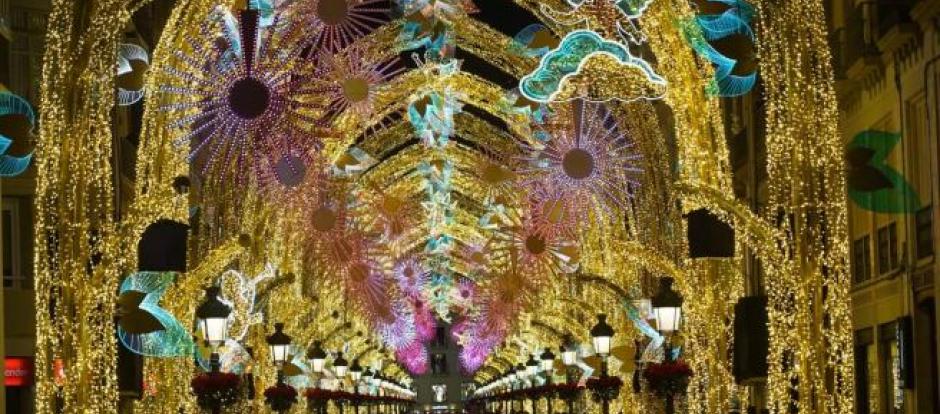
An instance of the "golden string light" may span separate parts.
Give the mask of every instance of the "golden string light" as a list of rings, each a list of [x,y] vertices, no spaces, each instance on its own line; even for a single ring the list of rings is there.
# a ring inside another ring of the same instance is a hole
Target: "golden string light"
[[[643,187],[620,219],[590,227],[581,234],[582,270],[648,297],[650,280],[671,275],[686,298],[687,330],[680,335],[697,375],[689,388],[688,412],[726,413],[734,396],[745,396],[730,376],[732,304],[743,294],[742,257],[708,261],[686,260],[682,212],[706,207],[735,228],[740,242],[761,257],[770,297],[771,335],[769,397],[772,412],[786,412],[796,382],[801,409],[844,414],[852,411],[853,383],[843,166],[823,13],[819,0],[758,1],[758,38],[766,93],[771,207],[759,217],[733,198],[727,148],[718,103],[705,92],[713,71],[688,46],[677,23],[694,13],[686,0],[653,1],[640,23],[660,72],[669,82],[663,100],[671,111],[673,131],[664,131],[656,103],[611,103],[612,110],[636,137],[647,164]],[[112,190],[111,132],[116,47],[132,11],[147,2],[102,1],[87,21],[81,20],[68,0],[55,0],[50,16],[43,70],[42,123],[37,154],[36,298],[37,314],[37,412],[117,412],[114,327],[115,292],[122,275],[136,268],[135,245],[146,226],[160,219],[188,221],[190,201],[199,205],[203,221],[191,240],[193,268],[166,294],[171,312],[188,325],[202,288],[230,265],[251,273],[268,262],[297,275],[295,282],[272,287],[264,302],[268,321],[288,321],[288,330],[305,345],[337,326],[328,311],[345,307],[342,290],[304,265],[298,247],[303,237],[291,231],[295,218],[249,192],[203,186],[187,196],[174,193],[172,179],[189,174],[184,152],[173,146],[159,94],[147,102],[138,157],[136,195],[128,216],[115,221]],[[442,77],[420,67],[379,88],[369,120],[341,114],[323,152],[335,161],[371,125],[404,108],[422,90],[459,90],[462,100],[508,123],[509,131],[500,131],[470,113],[458,115],[458,134],[499,152],[533,140],[533,129],[508,108],[502,88],[467,72]],[[560,275],[539,302],[549,308],[523,312],[516,339],[539,346],[556,346],[560,338],[533,326],[534,320],[587,342],[588,321],[572,320],[572,312],[591,315],[622,306],[603,289],[588,286],[578,295]],[[154,394],[137,407],[144,413],[168,413],[196,409],[188,384],[193,368],[184,360],[148,359],[146,375]],[[445,152],[458,168],[452,183],[457,194],[467,195],[450,229],[458,240],[479,241],[485,238],[476,225],[485,184],[471,172],[481,159],[480,152],[452,145]],[[452,22],[458,41],[466,50],[520,77],[533,69],[538,60],[509,53],[511,39],[464,15]],[[156,91],[167,79],[159,69],[173,66],[170,52],[184,44],[184,37],[195,32],[217,1],[193,0],[178,2],[155,51],[145,88]],[[424,156],[420,148],[409,148],[383,161],[358,180],[419,198],[423,190],[420,176],[402,174]],[[361,40],[370,59],[396,55],[401,22],[393,22]],[[410,139],[413,131],[399,123],[372,135],[360,145],[373,155]],[[588,25],[611,35],[620,18],[613,6],[598,0],[581,13]],[[559,34],[571,30],[544,13],[569,7],[565,1],[517,0]],[[605,78],[599,93],[611,94],[629,86],[610,76],[613,63],[599,60],[591,69],[595,76]],[[258,352],[258,361],[267,361],[264,337],[268,323],[251,327],[245,342]],[[624,392],[613,408],[637,413],[657,402]],[[518,348],[506,345],[489,358],[497,373],[519,360]],[[345,337],[356,352],[378,358],[363,336],[331,337],[329,346],[340,347]],[[621,312],[610,320],[623,330],[617,343],[631,343],[637,335]],[[418,246],[427,230],[422,223],[404,236],[404,246]],[[275,373],[268,363],[254,366],[260,383],[271,383]],[[69,380],[56,385],[51,371],[55,360],[62,360]],[[369,332],[368,323],[351,312],[351,330]],[[776,224],[778,211],[793,217],[796,228]],[[262,410],[258,400],[239,406],[238,412]],[[398,375],[402,368],[387,363],[385,372]],[[676,148],[666,147],[667,135],[674,135]],[[488,379],[494,370],[483,368],[480,379]]]

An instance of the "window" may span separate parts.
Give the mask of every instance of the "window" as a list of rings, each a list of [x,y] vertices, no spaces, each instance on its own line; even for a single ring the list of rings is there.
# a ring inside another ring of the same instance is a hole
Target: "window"
[[[889,413],[894,413],[899,412],[903,405],[903,391],[898,387],[900,371],[898,342],[896,334],[897,330],[897,322],[891,322],[879,326],[880,352],[880,356],[878,359],[881,388],[881,401],[884,403],[882,412]]]
[[[917,212],[915,218],[916,246],[916,251],[917,259],[923,259],[932,256],[934,252],[933,242],[932,215],[932,206],[928,205]]]
[[[16,198],[3,198],[2,203],[2,242],[3,276],[3,284],[4,288],[21,288],[26,289],[31,288],[31,281],[27,280],[20,267],[20,236],[19,225],[20,225],[18,204]]]
[[[11,70],[10,89],[35,105],[39,101],[39,83],[41,79],[42,59],[45,27],[47,26],[47,16],[48,12],[37,9],[14,7],[10,9],[11,17],[11,24],[14,34],[10,58]]]
[[[875,414],[879,413],[879,397],[877,375],[877,358],[875,353],[874,340],[874,333],[872,327],[855,331],[855,343],[856,399],[857,403],[856,410],[857,414]]]
[[[877,238],[878,269],[880,274],[884,274],[894,270],[898,267],[897,230],[896,221],[889,224],[878,229]]]
[[[432,374],[448,374],[447,365],[447,360],[446,355],[441,353],[437,353],[432,355],[431,362]]]
[[[861,283],[870,279],[871,275],[871,264],[870,259],[871,255],[870,248],[870,236],[866,235],[854,241],[853,246],[853,253],[852,270],[855,283]]]

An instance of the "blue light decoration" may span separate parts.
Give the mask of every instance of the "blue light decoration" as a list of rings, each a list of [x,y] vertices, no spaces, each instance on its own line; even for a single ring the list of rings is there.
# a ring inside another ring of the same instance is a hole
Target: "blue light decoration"
[[[547,103],[553,101],[567,79],[578,74],[589,59],[596,54],[605,54],[615,59],[623,66],[625,71],[640,71],[645,81],[653,85],[666,86],[666,80],[655,72],[647,61],[632,55],[628,48],[619,42],[606,40],[599,34],[591,30],[576,30],[565,36],[559,46],[543,56],[538,67],[531,73],[523,77],[520,82],[520,92],[528,99],[537,102]],[[629,101],[640,99],[655,99],[659,96],[631,96],[616,98],[620,100]],[[587,97],[575,97],[586,99]]]
[[[448,230],[453,224],[456,204],[451,195],[451,180],[455,164],[447,156],[446,149],[454,132],[454,116],[461,111],[461,104],[456,93],[450,90],[430,90],[408,105],[407,115],[416,135],[432,154],[417,166],[418,173],[422,174],[428,199],[421,204],[427,213],[428,238],[425,247],[425,263],[430,275],[424,293],[425,301],[438,317],[446,321],[450,319],[453,295],[456,285],[451,269],[451,254],[456,242]],[[424,70],[433,72],[442,77],[451,75],[460,71],[460,61],[453,58],[456,38],[451,24],[455,17],[467,13],[467,2],[460,0],[399,0],[406,19],[399,39],[403,50],[425,49],[423,62],[415,58]]]
[[[707,91],[714,96],[731,97],[743,95],[752,90],[757,78],[756,65],[749,67],[754,62],[741,62],[745,59],[752,60],[755,37],[750,25],[754,15],[753,6],[742,0],[703,0],[703,2],[724,6],[722,12],[715,14],[699,14],[693,20],[682,25],[687,40],[697,53],[715,66],[715,76]],[[727,56],[726,53],[733,53],[738,56]],[[720,50],[728,50],[733,51],[724,53]]]
[[[123,77],[134,78],[139,83],[141,87],[132,89],[126,89],[120,85],[118,88],[117,105],[121,106],[129,106],[141,100],[145,93],[142,87],[142,74],[136,73],[144,71],[149,67],[149,57],[146,50],[139,46],[134,44],[123,43],[118,46],[117,69],[118,82],[120,83]],[[144,68],[135,69],[132,65],[133,61],[141,62]]]
[[[422,174],[428,199],[421,204],[428,214],[428,238],[425,248],[427,266],[430,271],[430,276],[425,293],[425,299],[439,317],[448,320],[451,306],[451,293],[456,286],[450,270],[450,255],[455,243],[453,238],[448,232],[454,221],[455,202],[451,195],[451,180],[454,168],[453,162],[446,157],[445,149],[454,130],[454,115],[460,111],[461,105],[451,91],[433,91],[408,106],[408,115],[416,134],[426,146],[434,151],[433,159],[421,161],[417,168],[418,172]]]
[[[647,322],[646,316],[642,313],[640,308],[630,301],[625,301],[623,304],[628,317],[639,331],[651,339],[641,356],[641,361],[653,361],[658,362],[662,360],[662,346],[665,342],[665,338],[654,328]]]
[[[32,152],[22,157],[11,156],[6,154],[12,144],[14,138],[21,138],[19,137],[8,137],[0,134],[0,177],[12,177],[20,175],[27,169],[32,158]],[[21,116],[25,118],[29,126],[29,130],[24,132],[26,135],[31,134],[36,122],[35,114],[30,104],[24,99],[14,94],[4,92],[0,92],[0,117],[11,116]]]
[[[124,347],[133,352],[145,356],[166,358],[171,357],[191,356],[195,351],[195,345],[189,332],[173,315],[159,305],[161,298],[176,279],[176,272],[137,272],[127,277],[122,283],[119,292],[119,303],[121,307],[121,318],[118,324],[118,337]]]
[[[918,211],[921,205],[918,195],[901,173],[887,164],[887,157],[903,136],[899,133],[875,130],[866,130],[857,134],[847,146],[846,153],[848,168],[848,180],[849,198],[861,208],[878,213],[891,214],[908,214]]]
[[[532,24],[524,28],[513,37],[512,47],[512,51],[518,55],[535,58],[543,56],[558,45],[559,41],[549,29],[543,25],[539,24]]]

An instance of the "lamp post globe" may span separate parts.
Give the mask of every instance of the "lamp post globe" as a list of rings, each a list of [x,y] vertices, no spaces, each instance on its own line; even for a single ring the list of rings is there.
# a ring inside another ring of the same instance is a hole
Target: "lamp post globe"
[[[658,293],[652,298],[651,302],[658,329],[662,333],[667,335],[679,330],[681,322],[683,297],[673,289],[674,279],[666,277],[660,279],[660,285]]]
[[[291,338],[283,332],[284,324],[279,322],[274,325],[276,331],[265,339],[268,344],[274,364],[281,365],[287,360],[291,343]]]
[[[343,358],[342,352],[338,352],[333,364],[335,373],[338,378],[344,378],[347,372],[349,365],[347,360]]]
[[[219,299],[220,289],[218,286],[212,286],[205,289],[205,299],[197,308],[195,314],[199,322],[199,327],[203,338],[213,346],[217,346],[223,343],[227,338],[227,321],[232,309]]]
[[[595,352],[603,358],[606,358],[610,353],[612,337],[614,336],[615,332],[613,328],[606,322],[607,316],[604,314],[598,314],[597,316],[598,322],[591,328],[590,332],[592,339]]]
[[[322,343],[319,341],[315,341],[312,348],[308,352],[307,356],[310,361],[312,368],[315,373],[322,373],[324,368],[327,355],[325,351],[322,347]]]
[[[553,369],[555,360],[555,354],[551,352],[550,348],[546,348],[540,356],[541,360],[541,367],[543,372],[549,372]]]
[[[354,382],[358,382],[361,378],[363,373],[363,369],[360,364],[358,359],[355,359],[349,369],[349,373],[351,378]]]

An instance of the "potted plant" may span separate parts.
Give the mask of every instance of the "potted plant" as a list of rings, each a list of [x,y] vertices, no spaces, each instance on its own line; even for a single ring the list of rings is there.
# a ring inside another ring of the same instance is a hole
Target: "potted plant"
[[[264,390],[265,403],[269,405],[274,412],[287,412],[297,401],[298,392],[295,388],[284,383],[279,383]]]
[[[609,402],[615,399],[619,393],[623,385],[623,381],[618,376],[602,376],[597,378],[590,378],[586,383],[586,388],[592,391],[592,394],[595,400],[600,402],[605,401]]]
[[[683,360],[673,360],[660,363],[649,363],[644,370],[643,375],[650,389],[657,395],[665,399],[666,413],[671,414],[674,412],[674,400],[677,395],[684,394],[691,378],[693,374],[692,370]]]
[[[196,397],[199,406],[215,414],[221,413],[223,408],[237,401],[239,394],[240,379],[236,374],[217,372],[207,372],[199,375],[192,379],[191,384],[192,391]]]

